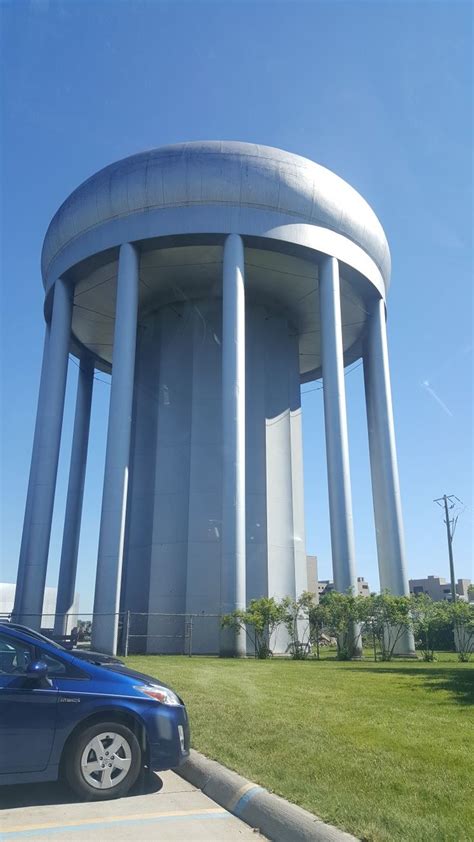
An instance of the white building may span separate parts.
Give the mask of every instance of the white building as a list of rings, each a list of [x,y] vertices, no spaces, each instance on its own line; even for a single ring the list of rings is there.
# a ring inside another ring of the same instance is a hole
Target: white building
[[[42,629],[52,629],[54,624],[57,596],[57,589],[52,587],[46,587],[45,589],[42,609],[41,626]],[[13,611],[16,587],[16,585],[11,583],[0,583],[0,617],[9,617]],[[79,594],[75,593],[73,603],[67,619],[66,634],[70,634],[71,630],[77,625],[79,608]],[[24,616],[24,624],[29,626],[28,617]]]

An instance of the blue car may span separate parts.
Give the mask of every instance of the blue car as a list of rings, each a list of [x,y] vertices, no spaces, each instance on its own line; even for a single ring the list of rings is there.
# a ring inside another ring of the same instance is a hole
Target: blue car
[[[189,756],[189,726],[185,704],[171,688],[151,677],[129,669],[115,658],[79,649],[69,651],[39,633],[12,623],[0,623],[0,785],[49,781],[64,778],[81,798],[98,800],[122,796],[133,786],[143,766],[158,771],[179,766]]]

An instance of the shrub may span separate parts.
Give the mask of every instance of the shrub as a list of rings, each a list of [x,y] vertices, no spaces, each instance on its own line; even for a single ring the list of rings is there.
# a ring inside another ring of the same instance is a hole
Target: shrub
[[[359,617],[359,601],[367,597],[354,597],[351,593],[345,594],[332,591],[323,596],[320,601],[324,614],[324,624],[330,634],[337,639],[337,659],[342,660],[349,660],[354,657],[357,645],[360,638],[360,632],[357,628]]]
[[[314,594],[305,590],[296,601],[290,597],[284,597],[281,603],[284,614],[283,621],[288,633],[290,640],[288,651],[294,659],[303,659],[307,658],[311,651],[309,613],[314,602]]]
[[[252,644],[257,658],[265,659],[271,656],[270,642],[272,634],[283,621],[285,616],[283,606],[276,602],[274,598],[261,597],[263,598],[251,600],[246,610],[238,610],[222,617],[221,624],[223,628],[244,629]]]
[[[411,597],[411,608],[414,625],[415,641],[417,646],[420,650],[425,661],[433,661],[435,658],[435,650],[437,647],[437,641],[440,631],[446,628],[446,624],[452,625],[450,621],[450,615],[449,604],[446,602],[435,602],[426,594]]]
[[[379,594],[372,594],[368,597],[361,597],[362,602],[359,601],[359,619],[363,620],[366,630],[370,632],[378,644],[381,660],[388,661],[392,659],[396,645],[404,631],[412,626],[411,601],[409,597],[401,596],[395,596],[386,591]]]
[[[456,602],[449,605],[449,610],[454,626],[454,633],[456,648],[459,660],[463,662],[469,661],[474,648],[474,605],[458,600]]]

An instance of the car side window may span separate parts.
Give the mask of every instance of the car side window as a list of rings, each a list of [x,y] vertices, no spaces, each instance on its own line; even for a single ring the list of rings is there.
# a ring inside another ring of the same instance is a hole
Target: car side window
[[[40,660],[48,665],[48,675],[49,677],[66,675],[68,672],[67,665],[62,661],[39,649],[38,654],[38,660]]]
[[[14,639],[0,633],[0,673],[13,675],[24,674],[29,663],[34,660],[34,650],[32,646],[19,640]]]
[[[87,674],[83,673],[78,667],[58,657],[58,658],[46,651],[36,646],[36,659],[45,662],[48,666],[48,677],[51,678],[58,677],[56,678],[64,677],[84,680],[88,678]]]

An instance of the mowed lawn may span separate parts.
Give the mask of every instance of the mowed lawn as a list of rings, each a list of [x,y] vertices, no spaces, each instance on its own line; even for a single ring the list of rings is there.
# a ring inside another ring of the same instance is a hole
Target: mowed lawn
[[[328,659],[320,661],[255,660],[221,660],[213,657],[129,656],[127,663],[174,686],[187,703],[191,723],[193,747],[230,768],[364,840],[412,842],[474,841],[474,720],[472,703],[474,694],[474,663],[460,664],[450,655],[440,655],[438,662],[342,663]]]

